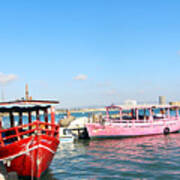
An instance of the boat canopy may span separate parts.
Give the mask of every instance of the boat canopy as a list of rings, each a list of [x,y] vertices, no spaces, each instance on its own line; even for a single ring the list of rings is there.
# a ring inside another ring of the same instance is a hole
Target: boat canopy
[[[4,102],[0,102],[0,113],[4,113],[8,115],[9,115],[9,119],[6,119],[9,121],[10,119],[10,127],[15,127],[15,122],[14,113],[18,113],[19,119],[18,118],[18,123],[19,125],[23,125],[24,123],[23,117],[23,113],[27,113],[28,119],[28,123],[32,124],[32,112],[34,112],[36,117],[36,121],[40,121],[40,111],[43,111],[44,116],[44,120],[47,124],[51,119],[51,123],[54,124],[55,122],[55,111],[54,107],[52,107],[53,104],[57,104],[59,103],[58,101],[40,100],[16,100],[18,101]],[[51,115],[49,120],[48,113],[48,109],[50,109],[50,113]],[[2,126],[2,122],[1,124],[2,119],[0,117],[0,129]],[[25,123],[27,123],[26,121]]]
[[[112,106],[107,106],[106,109],[112,109],[110,108],[115,109],[121,109],[125,110],[136,109],[159,109],[157,108],[167,109],[165,108],[171,109],[171,108],[173,109],[180,108],[179,106],[165,105],[137,105],[133,106],[129,105],[110,105]]]
[[[18,112],[26,112],[31,111],[44,110],[50,107],[54,104],[58,104],[59,103],[58,101],[44,100],[16,100],[18,101],[4,102],[0,102],[0,112],[7,112],[11,111]]]

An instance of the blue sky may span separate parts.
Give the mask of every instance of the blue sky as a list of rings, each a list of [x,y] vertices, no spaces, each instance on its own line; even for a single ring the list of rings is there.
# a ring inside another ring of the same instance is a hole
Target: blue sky
[[[168,101],[180,100],[180,4],[180,0],[151,0],[147,1],[141,0],[57,0],[50,1],[44,0],[33,0],[29,1],[19,0],[0,1],[0,83],[4,90],[4,99],[7,100],[24,97],[24,92],[25,84],[28,83],[31,95],[36,99],[56,99],[61,101],[61,107],[76,107],[100,105],[108,105],[112,103],[121,103],[128,99],[134,99],[140,102],[153,102],[157,101],[159,95],[166,96]]]

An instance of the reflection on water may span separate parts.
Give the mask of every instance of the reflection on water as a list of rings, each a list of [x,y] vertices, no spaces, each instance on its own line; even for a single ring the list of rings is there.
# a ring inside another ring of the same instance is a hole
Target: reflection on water
[[[168,136],[161,135],[159,136],[154,136],[134,138],[111,140],[81,141],[74,144],[62,144],[59,149],[51,165],[51,172],[56,179],[89,179],[93,180],[102,179],[179,179],[180,177],[180,134],[172,134]]]

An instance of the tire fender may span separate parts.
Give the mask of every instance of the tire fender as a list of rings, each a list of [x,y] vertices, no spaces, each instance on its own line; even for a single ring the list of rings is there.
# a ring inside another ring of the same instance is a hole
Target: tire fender
[[[169,127],[165,127],[163,132],[164,134],[165,135],[166,135],[170,133],[170,131]]]

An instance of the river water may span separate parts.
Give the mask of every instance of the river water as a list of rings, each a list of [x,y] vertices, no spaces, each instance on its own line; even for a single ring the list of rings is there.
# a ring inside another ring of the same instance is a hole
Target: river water
[[[175,134],[171,134],[166,136],[163,135],[133,138],[98,140],[88,140],[78,141],[74,143],[65,144],[61,144],[53,160],[48,172],[42,178],[42,180],[58,180],[62,179],[69,180],[84,180],[88,179],[92,180],[111,179],[165,179],[180,179],[180,133]]]

